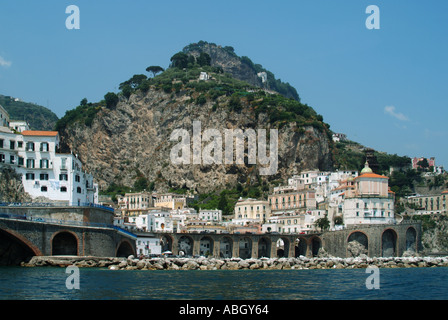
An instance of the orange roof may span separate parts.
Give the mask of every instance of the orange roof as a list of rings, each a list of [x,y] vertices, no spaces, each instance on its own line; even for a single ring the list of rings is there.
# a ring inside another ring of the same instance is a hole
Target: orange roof
[[[384,176],[373,173],[364,173],[366,174],[362,174],[362,175],[357,177],[356,179],[363,178],[377,178],[390,179],[386,176]]]
[[[444,194],[448,193],[448,190],[446,190],[441,193]]]
[[[30,130],[26,130],[20,133],[25,136],[56,136],[58,135],[58,131],[38,131]]]

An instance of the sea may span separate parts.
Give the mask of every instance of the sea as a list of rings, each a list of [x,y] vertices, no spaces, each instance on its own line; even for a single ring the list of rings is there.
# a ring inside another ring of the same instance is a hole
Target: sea
[[[35,299],[68,300],[205,300],[331,300],[339,299],[348,300],[368,299],[405,300],[427,299],[432,300],[448,300],[448,267],[423,268],[378,268],[377,287],[372,286],[372,272],[365,269],[324,269],[302,270],[155,270],[110,270],[106,268],[79,268],[77,273],[62,267],[0,267],[0,300],[31,300]],[[74,286],[76,280],[78,287]]]
[[[59,301],[64,300],[153,301],[153,304],[145,305],[145,309],[164,309],[177,315],[183,312],[205,312],[206,309],[195,309],[195,306],[214,306],[216,314],[218,307],[209,301],[221,301],[219,312],[232,312],[230,305],[221,305],[227,301],[235,306],[233,312],[261,312],[280,313],[299,310],[293,301],[340,301],[369,300],[373,301],[388,300],[448,300],[448,267],[418,268],[377,268],[374,280],[372,270],[364,269],[323,269],[301,270],[114,270],[103,268],[80,268],[74,271],[63,267],[0,267],[0,299],[0,303],[11,300]],[[289,305],[279,307],[274,301],[290,301]],[[336,309],[343,308],[344,304],[338,304]],[[301,305],[303,310],[313,308]],[[168,301],[175,301],[172,308]],[[201,317],[209,317],[203,313]],[[164,305],[157,302],[164,301]]]

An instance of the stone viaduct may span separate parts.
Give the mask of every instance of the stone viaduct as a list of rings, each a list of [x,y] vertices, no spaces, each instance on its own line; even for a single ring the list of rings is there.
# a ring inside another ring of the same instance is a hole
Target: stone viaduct
[[[6,265],[17,264],[28,259],[33,256],[42,256],[65,255],[75,256],[126,257],[136,253],[135,244],[136,236],[113,225],[113,211],[98,206],[94,207],[22,207],[0,207],[0,265]]]
[[[333,231],[310,234],[225,234],[203,233],[148,233],[134,234],[113,225],[113,210],[98,206],[74,207],[0,207],[0,265],[17,264],[34,256],[55,256],[60,255],[73,256],[126,257],[130,255],[138,255],[136,244],[138,236],[159,238],[163,251],[171,251],[174,255],[197,256],[209,256],[223,258],[239,257],[244,259],[266,257],[270,258],[279,257],[317,256],[322,248],[331,256],[344,258],[363,253],[371,257],[392,256],[400,256],[406,251],[420,252],[422,248],[421,243],[422,232],[420,223],[384,225],[363,225],[355,226],[338,231]]]
[[[406,251],[420,252],[422,248],[421,243],[421,226],[419,222],[410,224],[378,225],[370,225],[354,226],[343,230],[309,234],[240,234],[186,233],[151,233],[150,235],[159,238],[162,245],[162,251],[170,251],[175,255],[198,256],[203,255],[224,258],[239,257],[245,259],[266,257],[270,258],[281,257],[297,257],[301,255],[309,257],[317,256],[321,248],[331,255],[343,258],[363,253],[371,257],[400,256]],[[363,250],[356,252],[351,245],[355,240]]]

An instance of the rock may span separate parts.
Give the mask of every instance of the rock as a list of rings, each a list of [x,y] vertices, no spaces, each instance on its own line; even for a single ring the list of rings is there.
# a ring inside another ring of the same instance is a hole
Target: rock
[[[152,267],[157,270],[163,270],[165,269],[163,265],[160,263],[158,262],[154,264],[153,263]]]
[[[136,265],[137,269],[142,269],[146,267],[147,265],[146,261],[142,260],[141,260],[137,262]]]
[[[239,264],[236,262],[234,261],[230,261],[226,263],[226,269],[231,270],[238,270],[239,268]]]
[[[348,253],[353,257],[357,257],[363,254],[364,256],[367,252],[367,251],[364,245],[355,240],[348,242],[347,249]]]
[[[190,260],[184,265],[184,267],[185,265],[188,270],[194,270],[198,268],[199,267],[198,263],[192,260]]]
[[[249,268],[252,270],[255,270],[260,268],[260,267],[258,263],[255,263],[251,264]]]

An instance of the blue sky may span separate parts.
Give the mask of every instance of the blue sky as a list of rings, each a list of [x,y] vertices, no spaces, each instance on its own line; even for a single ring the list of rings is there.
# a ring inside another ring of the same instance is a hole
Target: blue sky
[[[188,44],[201,40],[234,47],[237,54],[247,56],[296,88],[303,102],[313,107],[336,132],[343,132],[351,139],[374,149],[400,155],[436,157],[436,164],[448,167],[448,104],[446,96],[448,81],[448,34],[448,1],[382,0],[251,1],[247,0],[231,1],[75,1],[4,1],[0,1],[0,94],[9,95],[48,107],[61,118],[67,110],[75,108],[84,97],[93,102],[101,100],[107,91],[117,91],[120,83],[130,78],[133,74],[144,73],[148,65],[168,66],[170,57]],[[73,4],[80,8],[80,30],[68,30],[64,24],[67,18],[66,7]],[[380,30],[366,29],[366,7],[375,4],[380,10]]]

